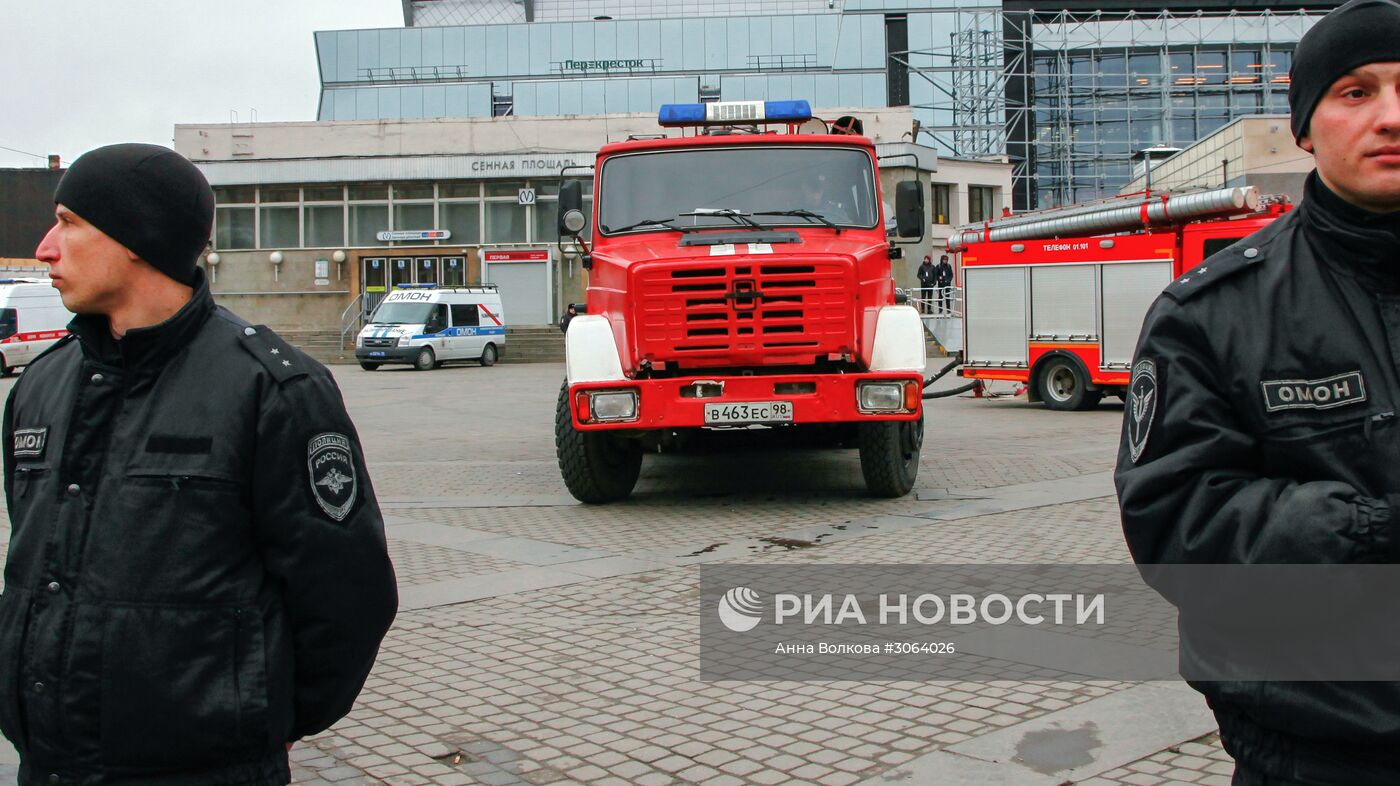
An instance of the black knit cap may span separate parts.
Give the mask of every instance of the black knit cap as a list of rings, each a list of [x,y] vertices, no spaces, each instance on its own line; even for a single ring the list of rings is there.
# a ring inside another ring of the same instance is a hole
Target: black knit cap
[[[171,278],[185,284],[191,283],[199,255],[209,241],[214,215],[214,195],[205,177],[189,160],[167,148],[149,144],[127,143],[101,147],[81,155],[67,170],[56,189],[54,199]]]
[[[1289,101],[1291,112],[1291,130],[1297,142],[1306,134],[1315,108],[1332,84],[1352,70],[1368,63],[1400,61],[1400,3],[1395,0],[1352,0],[1329,13],[1304,35],[1296,48],[1290,73]]]

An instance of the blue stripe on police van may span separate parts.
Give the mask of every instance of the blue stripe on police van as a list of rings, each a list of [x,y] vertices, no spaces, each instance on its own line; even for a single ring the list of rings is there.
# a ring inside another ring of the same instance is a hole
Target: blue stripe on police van
[[[468,336],[505,336],[506,330],[504,326],[498,327],[472,327],[450,328],[436,334],[418,334],[410,337],[415,340],[431,338],[438,338]]]

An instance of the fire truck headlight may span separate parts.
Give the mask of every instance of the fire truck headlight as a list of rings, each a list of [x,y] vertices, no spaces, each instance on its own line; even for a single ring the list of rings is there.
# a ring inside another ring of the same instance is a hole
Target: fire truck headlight
[[[902,382],[894,381],[887,382],[870,382],[861,384],[857,391],[859,406],[862,411],[885,412],[900,411],[904,409],[904,394]]]
[[[620,392],[597,392],[590,395],[592,419],[596,421],[625,421],[637,419],[638,413],[638,399],[636,391],[624,391]]]

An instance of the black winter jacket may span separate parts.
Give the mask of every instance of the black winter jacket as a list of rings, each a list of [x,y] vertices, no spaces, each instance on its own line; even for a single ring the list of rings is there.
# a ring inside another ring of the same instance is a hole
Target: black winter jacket
[[[1149,311],[1138,345],[1116,475],[1124,532],[1134,559],[1140,563],[1388,563],[1400,561],[1400,424],[1400,217],[1377,217],[1352,207],[1328,191],[1313,175],[1301,207],[1216,255],[1172,283]],[[1400,782],[1400,683],[1258,682],[1196,682],[1218,717],[1225,748],[1242,763],[1281,778],[1347,784]],[[1191,621],[1182,609],[1183,652],[1189,654]]]
[[[285,743],[324,730],[348,711],[361,688],[396,609],[396,591],[379,512],[356,435],[330,373],[264,327],[253,327],[215,305],[201,276],[193,299],[167,322],[111,339],[105,318],[77,317],[70,326],[72,335],[30,365],[12,390],[4,418],[4,480],[12,530],[0,608],[0,728],[20,752],[22,786],[280,786],[290,780]]]

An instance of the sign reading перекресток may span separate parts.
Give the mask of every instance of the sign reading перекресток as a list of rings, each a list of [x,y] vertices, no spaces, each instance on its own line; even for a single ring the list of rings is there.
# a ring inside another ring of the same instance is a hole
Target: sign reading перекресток
[[[1398,680],[1400,667],[1400,565],[769,565],[706,565],[701,567],[701,678],[707,680],[1175,680]]]
[[[563,60],[561,65],[563,70],[578,71],[588,71],[592,70],[599,71],[634,70],[648,68],[651,61],[642,59],[575,60]]]

